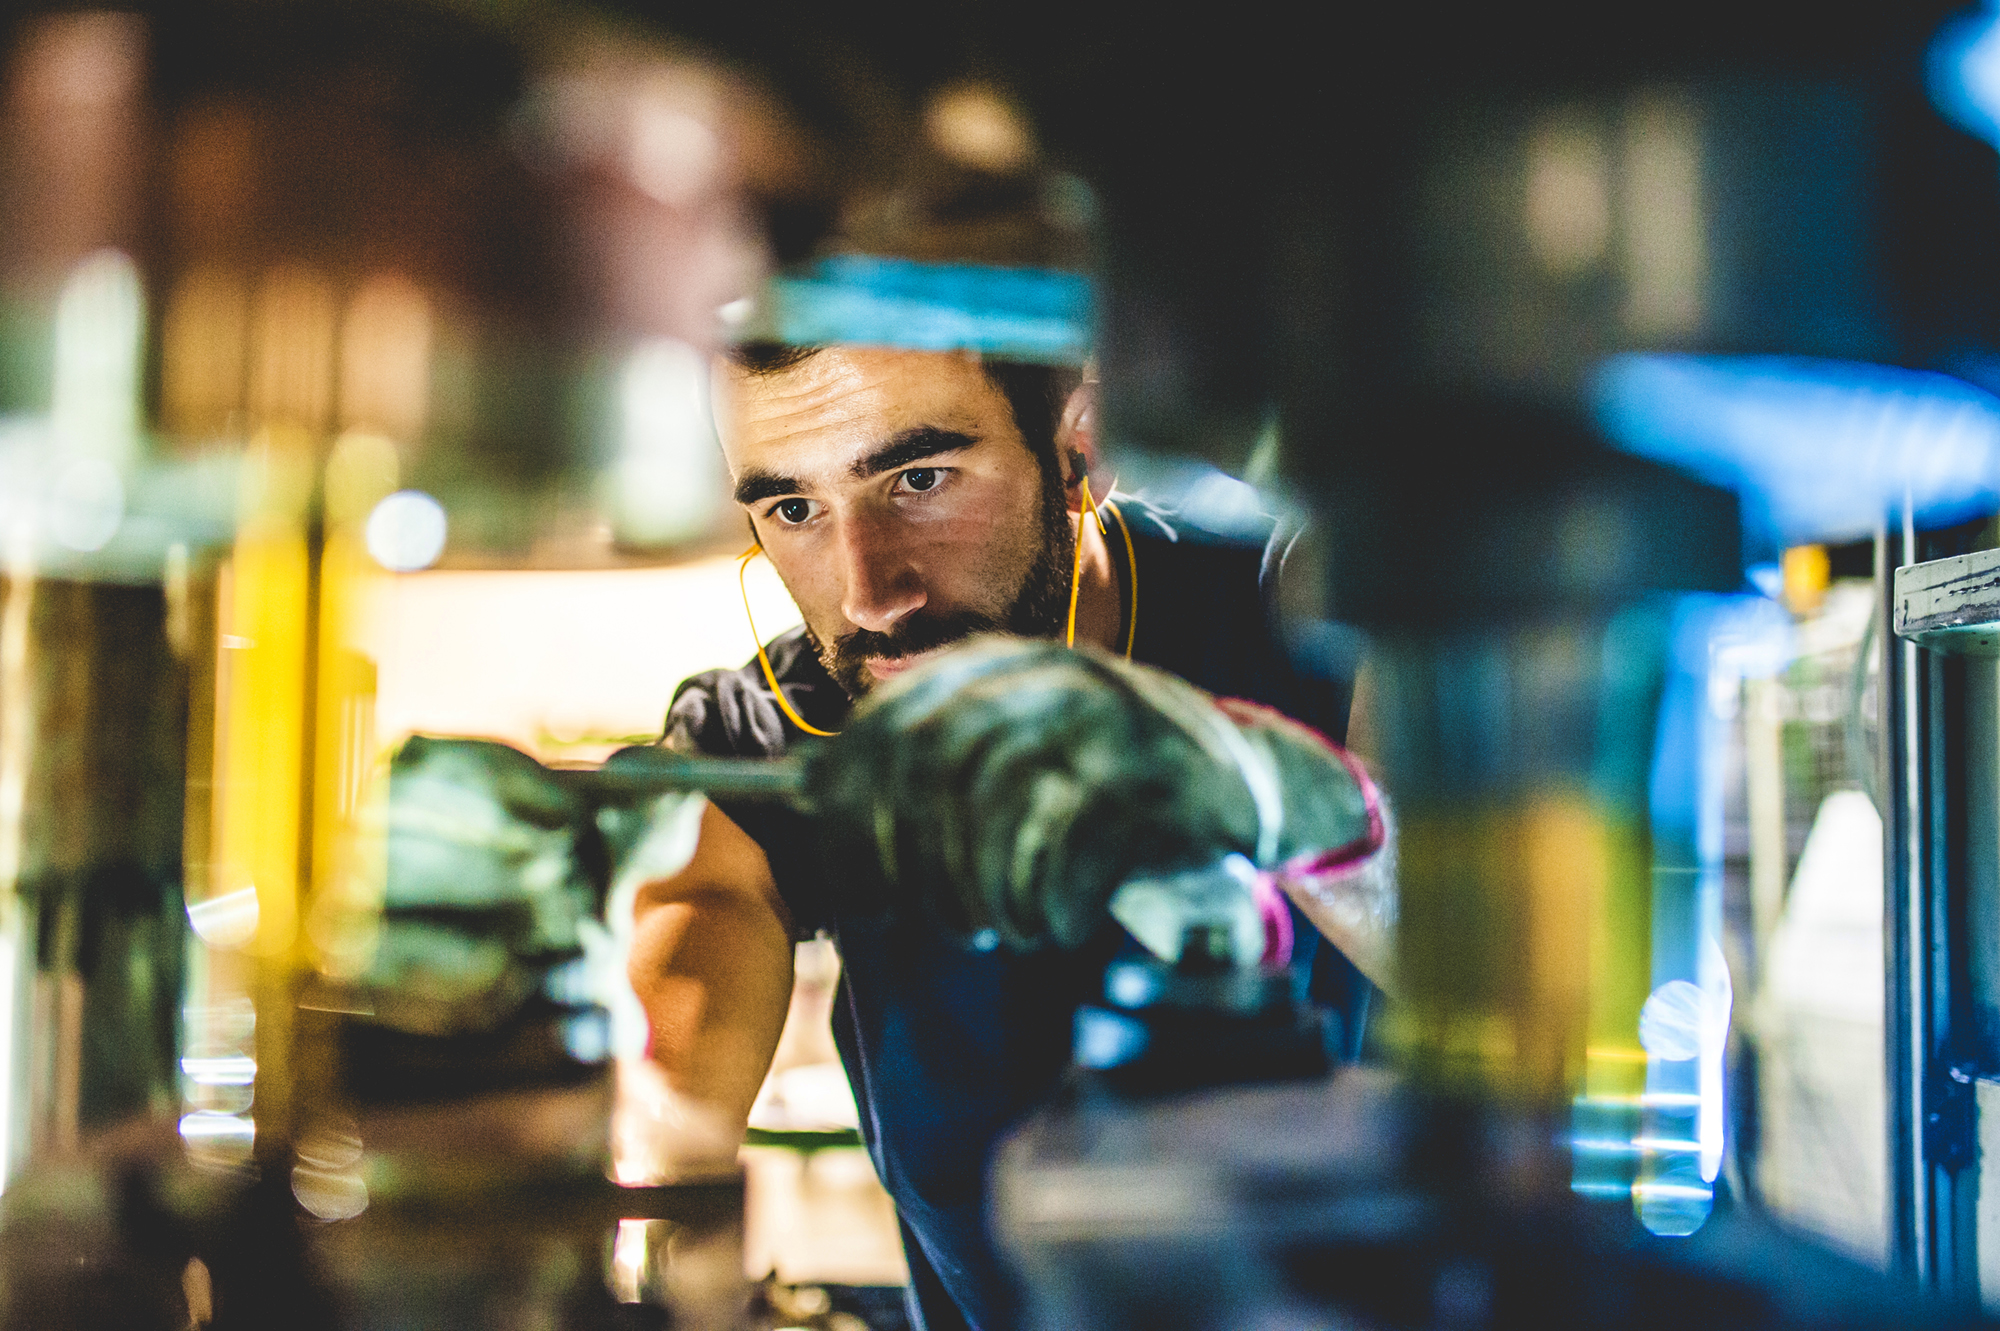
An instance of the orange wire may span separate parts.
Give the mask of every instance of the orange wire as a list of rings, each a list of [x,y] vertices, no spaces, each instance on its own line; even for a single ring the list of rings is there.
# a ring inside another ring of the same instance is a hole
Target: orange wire
[[[831,737],[839,733],[818,728],[805,721],[792,706],[781,689],[755,625],[747,590],[747,564],[762,551],[761,545],[752,545],[739,559],[739,587],[758,660],[768,684],[779,706],[794,725],[807,734],[822,737]]]
[[[1065,646],[1073,649],[1075,638],[1075,623],[1080,591],[1081,566],[1083,555],[1082,527],[1080,521],[1075,550],[1072,584],[1068,607],[1065,637]],[[1091,494],[1087,476],[1080,478],[1081,487],[1082,513],[1094,519],[1101,534],[1105,533],[1103,521]]]

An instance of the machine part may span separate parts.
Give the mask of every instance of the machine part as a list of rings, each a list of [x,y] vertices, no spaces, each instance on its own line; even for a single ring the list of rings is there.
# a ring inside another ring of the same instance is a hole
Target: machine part
[[[1980,657],[2000,656],[2000,550],[1985,550],[1898,567],[1893,572],[1894,633],[1933,651]]]
[[[14,802],[4,850],[14,869],[0,903],[0,946],[8,955],[0,990],[0,1021],[7,1025],[3,1106],[6,1176],[37,1160],[73,1152],[90,1133],[173,1104],[178,1091],[177,1030],[185,956],[182,875],[185,662],[174,653],[167,631],[168,603],[158,587],[127,587],[38,579],[9,577],[1,594],[20,611],[17,668],[0,686],[0,694],[20,690],[4,720]]]
[[[1606,616],[1636,596],[1684,591],[1736,591],[1744,582],[1740,506],[1734,495],[1662,464],[1610,451],[1600,430],[1582,409],[1468,395],[1438,401],[1418,398],[1400,412],[1396,429],[1416,456],[1452,460],[1451,466],[1389,467],[1361,476],[1330,498],[1324,519],[1331,617],[1377,633],[1415,634],[1495,628],[1554,614]],[[1477,438],[1483,447],[1467,452],[1460,443]]]
[[[550,770],[515,748],[489,741],[417,737],[408,740],[392,759],[382,803],[361,820],[384,841],[379,882],[353,875],[320,901],[314,936],[324,960],[315,1003],[340,1015],[336,1041],[344,1091],[367,1102],[446,1100],[468,1093],[590,1080],[602,1070],[615,1045],[589,953],[607,943],[607,896],[627,903],[638,879],[672,873],[693,849],[690,803],[704,787],[736,796],[783,797],[799,788],[799,764],[702,759],[642,746],[621,751],[598,770]]]
[[[321,951],[332,962],[320,1006],[338,1011],[333,1037],[340,1090],[360,1104],[461,1101],[464,1097],[538,1085],[568,1085],[602,1078],[611,1045],[608,1015],[592,995],[564,982],[602,908],[607,876],[602,839],[584,801],[530,757],[510,747],[486,741],[415,737],[395,754],[376,816],[384,846],[380,882],[354,877],[340,899],[320,902]]]
[[[615,806],[670,792],[698,792],[715,798],[801,802],[804,797],[804,760],[801,756],[766,759],[716,758],[686,754],[656,745],[635,745],[616,751],[598,768],[555,768],[556,780],[576,785],[598,805]]]
[[[1716,1219],[1696,1239],[1673,1244],[1647,1235],[1628,1211],[1519,1185],[1536,1126],[1494,1108],[1415,1097],[1382,1073],[1350,1067],[1328,1079],[1210,1089],[1138,1100],[1084,1089],[1036,1115],[999,1147],[993,1172],[995,1234],[1022,1277],[1033,1331],[1143,1325],[1169,1331],[1235,1331],[1246,1327],[1667,1328],[1688,1326],[1893,1328],[1970,1325],[1966,1314],[1909,1296],[1881,1275],[1788,1236],[1738,1211]],[[1480,1142],[1476,1150],[1439,1155],[1437,1143]]]
[[[1232,854],[1203,869],[1164,877],[1130,880],[1111,895],[1110,915],[1147,950],[1142,955],[1120,956],[1106,967],[1102,1005],[1084,1005],[1075,1016],[1073,1058],[1076,1067],[1123,1092],[1139,1094],[1206,1085],[1315,1076],[1325,1073],[1341,1032],[1306,999],[1301,976],[1290,968],[1290,919],[1274,886],[1242,856]],[[1273,905],[1285,924],[1280,953],[1271,926]]]
[[[1105,1004],[1080,1006],[1075,1018],[1072,1060],[1079,1073],[1120,1094],[1142,1096],[1199,1088],[1316,1077],[1333,1064],[1329,1051],[1340,1043],[1340,1025],[1307,1001],[1298,978],[1286,968],[1230,968],[1203,975],[1186,964],[1195,952],[1187,951],[1181,966],[1170,968],[1151,957],[1122,958],[1106,968]]]
[[[337,925],[361,940],[328,956],[363,959],[353,974],[321,974],[298,1018],[302,1063],[329,1067],[328,1095],[300,1125],[289,1175],[296,1203],[319,1221],[307,1234],[318,1283],[350,1331],[409,1324],[474,1328],[523,1320],[571,1331],[630,1326],[737,1327],[748,1296],[742,1273],[743,1184],[732,1134],[671,1095],[650,1064],[617,1066],[615,1108],[611,1024],[590,970],[608,928],[598,920],[615,886],[675,870],[691,851],[700,790],[781,797],[799,787],[797,763],[714,762],[650,749],[624,750],[598,770],[548,769],[514,748],[485,741],[417,737],[400,749],[365,826],[381,829],[381,881],[356,886]]]
[[[1294,1236],[1315,1235],[1328,1242],[1364,1235],[1377,1242],[1415,1242],[1431,1228],[1423,1197],[1404,1176],[1408,1132],[1376,1074],[1348,1073],[1331,1080],[1306,1079],[1268,1087],[1228,1087],[1133,1101],[1087,1085],[1037,1115],[998,1148],[992,1176],[995,1236],[1022,1276],[1034,1328],[1145,1325],[1176,1329],[1325,1324],[1309,1296],[1286,1279],[1284,1250]]]
[[[1380,650],[1383,779],[1398,792],[1400,913],[1396,1039],[1420,1085],[1484,1094],[1560,1118],[1579,1081],[1604,1078],[1603,1093],[1638,1093],[1619,1050],[1637,1051],[1637,1019],[1648,991],[1650,872],[1645,802],[1664,637],[1626,634],[1616,622],[1582,620],[1543,623],[1442,640],[1428,635],[1385,639]],[[1457,680],[1481,679],[1490,705],[1477,711],[1460,707]]]

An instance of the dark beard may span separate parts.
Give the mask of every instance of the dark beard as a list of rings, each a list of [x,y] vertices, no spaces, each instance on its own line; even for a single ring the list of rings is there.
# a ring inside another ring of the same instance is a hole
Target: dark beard
[[[827,672],[851,699],[859,699],[875,682],[867,670],[868,658],[907,656],[941,647],[979,633],[1002,632],[1024,637],[1051,637],[1060,632],[1066,622],[1075,553],[1076,532],[1069,520],[1059,477],[1044,469],[1042,539],[1035,559],[1007,610],[999,617],[971,610],[933,614],[920,610],[903,619],[887,634],[859,628],[826,644],[808,627],[806,632]]]

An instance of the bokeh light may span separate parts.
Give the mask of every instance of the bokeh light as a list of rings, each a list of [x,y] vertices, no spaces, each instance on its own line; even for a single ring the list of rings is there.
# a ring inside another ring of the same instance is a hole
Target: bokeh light
[[[430,567],[442,554],[447,538],[447,516],[437,500],[421,491],[405,490],[387,496],[375,506],[366,523],[365,540],[369,554],[386,569],[395,572],[414,572]]]

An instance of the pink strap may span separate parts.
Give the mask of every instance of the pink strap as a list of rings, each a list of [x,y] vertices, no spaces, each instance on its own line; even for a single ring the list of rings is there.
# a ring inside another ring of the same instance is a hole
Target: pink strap
[[[1217,706],[1240,725],[1268,724],[1272,720],[1312,736],[1325,746],[1353,777],[1363,797],[1367,823],[1366,831],[1344,845],[1310,855],[1280,866],[1279,873],[1285,876],[1308,876],[1333,872],[1367,859],[1383,847],[1387,834],[1379,791],[1362,764],[1345,749],[1317,731],[1263,704],[1235,698],[1218,698]]]
[[[1280,722],[1312,735],[1345,767],[1363,795],[1367,823],[1365,831],[1344,845],[1304,855],[1257,876],[1255,894],[1265,928],[1266,943],[1263,961],[1266,966],[1288,965],[1296,942],[1288,899],[1280,884],[1283,879],[1338,874],[1380,852],[1388,836],[1379,791],[1362,765],[1346,750],[1316,731],[1266,706],[1241,699],[1217,699],[1218,706],[1238,724],[1253,725]]]
[[[1289,964],[1295,943],[1294,930],[1288,901],[1275,876],[1268,872],[1258,872],[1253,891],[1264,926],[1265,942],[1262,964],[1267,967],[1282,967]]]

